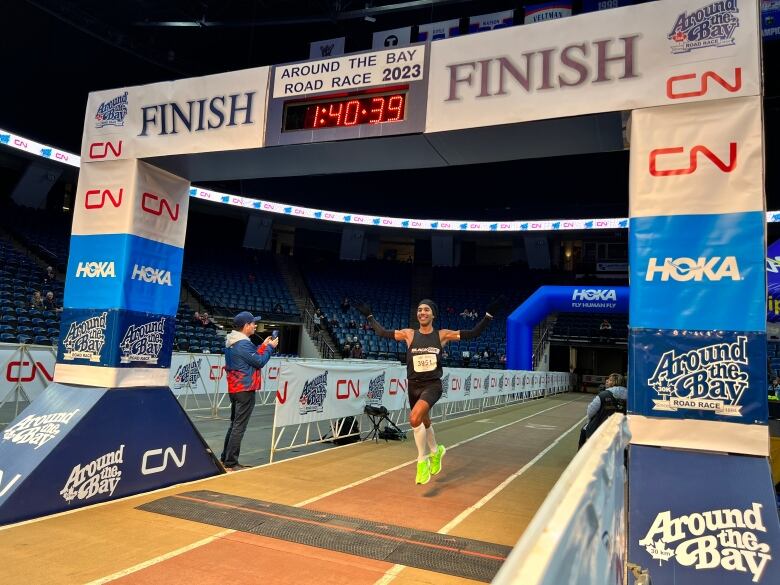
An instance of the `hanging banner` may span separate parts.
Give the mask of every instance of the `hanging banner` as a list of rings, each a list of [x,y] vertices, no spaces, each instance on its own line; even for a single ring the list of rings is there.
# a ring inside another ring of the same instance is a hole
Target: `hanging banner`
[[[583,0],[582,13],[598,11],[627,6],[634,4],[636,0]]]
[[[468,35],[431,44],[431,50],[426,133],[633,109],[761,94],[757,4],[753,1],[660,0],[622,9],[584,14],[531,26],[511,27],[478,36]]]
[[[571,2],[559,1],[553,1],[540,4],[530,5],[525,5],[525,13],[524,24],[528,24],[558,19],[571,16],[572,12],[572,6]]]
[[[460,35],[460,19],[453,19],[451,20],[419,25],[417,39],[418,42],[434,41],[452,37],[456,37]]]
[[[780,321],[780,239],[768,247],[767,252],[766,266],[767,278],[767,321],[775,323]]]
[[[251,69],[161,83],[89,93],[82,143],[82,162],[103,162],[108,160],[141,158],[176,154],[257,148],[261,146],[265,128],[265,109],[270,67]]]
[[[310,43],[310,59],[322,59],[342,55],[344,54],[345,42],[345,37],[338,37],[338,38],[316,41]]]
[[[672,450],[631,445],[629,459],[629,522],[628,561],[649,574],[653,584],[710,585],[714,584],[747,585],[780,583],[780,528],[774,491],[766,458]]]
[[[513,25],[514,15],[514,10],[493,13],[469,17],[469,26],[468,30],[469,34],[483,32],[510,27]]]
[[[762,0],[761,5],[761,25],[762,37],[766,40],[774,40],[780,37],[780,0]]]
[[[410,44],[411,40],[411,26],[383,31],[380,31],[373,33],[373,38],[372,49],[380,49],[406,46]]]

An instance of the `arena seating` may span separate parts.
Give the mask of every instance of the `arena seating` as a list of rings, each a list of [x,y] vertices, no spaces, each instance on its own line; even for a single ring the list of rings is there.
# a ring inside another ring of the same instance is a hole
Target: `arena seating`
[[[627,343],[628,331],[628,315],[602,314],[588,314],[560,313],[553,326],[552,338],[556,340],[596,342],[612,344]],[[606,318],[612,329],[601,329],[601,324]]]
[[[769,368],[773,376],[780,376],[780,341],[769,341],[767,344],[767,352],[769,363]]]

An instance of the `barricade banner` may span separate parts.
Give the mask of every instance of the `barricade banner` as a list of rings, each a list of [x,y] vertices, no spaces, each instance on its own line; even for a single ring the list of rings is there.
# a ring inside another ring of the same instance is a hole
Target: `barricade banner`
[[[55,360],[54,348],[36,346],[2,345],[0,349],[0,366],[4,375],[0,379],[0,404],[8,402],[25,401],[30,402],[37,398],[53,380],[54,376]]]
[[[760,94],[761,80],[758,29],[759,16],[755,0],[665,0],[544,22],[444,40],[431,44],[426,133],[581,115]]]
[[[89,93],[82,143],[82,161],[86,162],[122,159],[137,159],[156,156],[245,149],[261,147],[265,131],[265,117],[269,72],[269,66],[200,77]]]
[[[652,583],[683,583],[690,585],[725,583],[739,585],[780,583],[780,528],[774,491],[767,458],[663,449],[631,445],[629,460],[629,528],[628,561],[649,572]]]

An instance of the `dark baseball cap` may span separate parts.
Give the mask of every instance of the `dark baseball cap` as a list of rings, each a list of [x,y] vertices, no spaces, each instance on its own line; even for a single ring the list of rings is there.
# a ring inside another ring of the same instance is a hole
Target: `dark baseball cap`
[[[241,330],[245,325],[253,322],[257,322],[261,320],[260,316],[254,317],[250,312],[246,311],[242,311],[234,317],[233,326],[234,330]]]

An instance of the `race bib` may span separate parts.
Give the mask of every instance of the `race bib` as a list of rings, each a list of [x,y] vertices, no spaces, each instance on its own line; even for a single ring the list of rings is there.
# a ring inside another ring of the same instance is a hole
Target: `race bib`
[[[415,372],[428,372],[436,369],[437,360],[435,355],[431,354],[423,354],[419,355],[413,355],[413,367]]]

